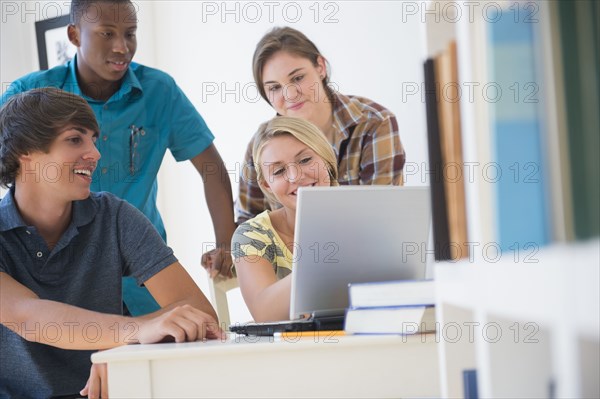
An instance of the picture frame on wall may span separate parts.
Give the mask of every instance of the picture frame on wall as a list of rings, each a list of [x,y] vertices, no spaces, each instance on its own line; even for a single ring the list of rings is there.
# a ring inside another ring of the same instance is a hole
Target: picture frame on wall
[[[61,16],[35,22],[36,37],[38,50],[39,66],[42,71],[65,63],[74,57],[76,53],[76,47],[68,40],[67,31],[67,27],[70,22],[70,15]]]

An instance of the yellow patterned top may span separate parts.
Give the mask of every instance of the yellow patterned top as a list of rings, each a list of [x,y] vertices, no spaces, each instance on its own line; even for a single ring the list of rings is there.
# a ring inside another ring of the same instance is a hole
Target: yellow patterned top
[[[282,240],[277,232],[273,227],[269,215],[270,211],[266,210],[255,217],[239,225],[232,238],[232,254],[235,266],[236,260],[243,257],[249,258],[258,257],[266,259],[273,267],[278,279],[281,279],[291,273],[293,259],[293,255]]]

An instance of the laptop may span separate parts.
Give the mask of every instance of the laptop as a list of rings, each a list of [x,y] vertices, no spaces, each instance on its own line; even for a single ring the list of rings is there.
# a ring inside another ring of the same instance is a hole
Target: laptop
[[[277,332],[311,331],[343,329],[344,315],[349,303],[348,284],[352,283],[425,278],[430,221],[430,199],[428,187],[370,186],[341,186],[337,187],[313,187],[301,188],[298,192],[296,216],[295,243],[292,273],[290,308],[290,320],[270,323],[250,323],[229,326],[232,332],[250,335],[272,335]]]

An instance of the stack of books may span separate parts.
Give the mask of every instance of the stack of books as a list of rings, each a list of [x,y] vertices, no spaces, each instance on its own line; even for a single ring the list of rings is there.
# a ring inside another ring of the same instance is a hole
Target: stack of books
[[[436,327],[434,302],[435,303],[434,280],[403,280],[380,282],[349,284],[349,291],[350,306],[347,312],[345,322],[345,332],[351,334],[410,334],[435,331]]]

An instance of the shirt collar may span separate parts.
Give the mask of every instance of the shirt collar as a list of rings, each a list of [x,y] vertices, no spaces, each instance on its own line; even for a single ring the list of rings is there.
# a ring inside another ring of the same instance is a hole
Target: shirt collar
[[[349,97],[339,93],[334,93],[334,108],[333,112],[334,126],[340,131],[346,133],[349,128],[358,124],[363,118],[363,114],[359,106]]]
[[[68,74],[67,78],[65,82],[65,86],[63,89],[68,91],[79,96],[84,97],[84,96],[78,83],[76,69],[76,63],[77,55],[72,59],[67,62],[68,68]]]
[[[21,227],[28,227],[26,223],[23,220],[20,213],[17,208],[14,198],[14,185],[0,202],[0,231],[7,231]],[[91,223],[95,216],[98,210],[98,206],[95,200],[90,195],[87,199],[73,202],[73,207],[72,220],[70,225],[76,227],[80,227]]]
[[[138,65],[137,63],[131,62],[124,77],[120,89],[107,101],[111,101],[112,98],[122,98],[126,95],[136,93],[143,94],[143,89],[141,84],[134,72],[133,69],[137,69]],[[77,77],[76,64],[77,66],[77,55],[75,55],[73,59],[68,62],[68,66],[69,72],[63,89],[67,90],[88,100],[94,101],[94,100],[84,95],[81,90]]]
[[[71,224],[76,227],[84,226],[92,222],[97,212],[99,207],[95,199],[91,197],[95,194],[92,193],[86,200],[73,201],[73,209],[72,220]]]
[[[26,225],[17,209],[16,204],[14,200],[14,187],[12,187],[7,194],[0,202],[0,231],[6,231],[14,229],[20,227],[26,227]]]
[[[138,68],[138,63],[131,62],[128,68],[121,85],[120,90],[116,94],[124,95],[136,92],[143,93],[143,88],[136,75],[133,70]]]

